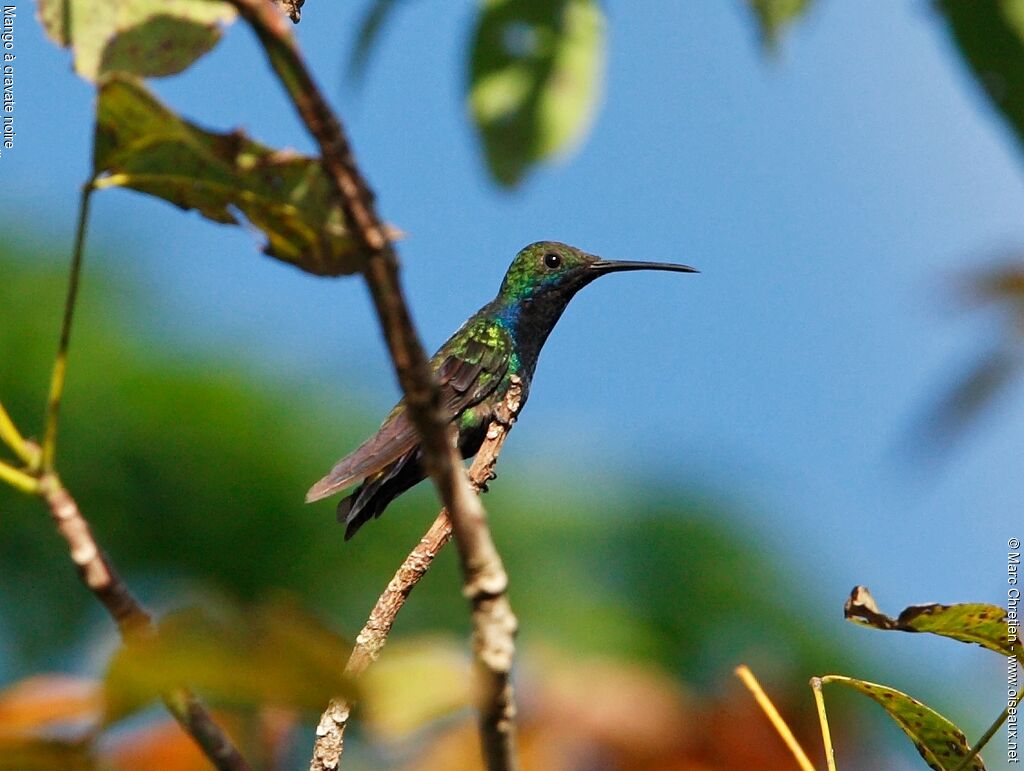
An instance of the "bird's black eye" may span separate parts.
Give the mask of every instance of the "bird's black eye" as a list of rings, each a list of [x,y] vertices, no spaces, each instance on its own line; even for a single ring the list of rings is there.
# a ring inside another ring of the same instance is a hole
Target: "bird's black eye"
[[[558,253],[550,252],[544,255],[544,263],[547,268],[552,269],[556,269],[561,266],[562,260],[561,256]]]

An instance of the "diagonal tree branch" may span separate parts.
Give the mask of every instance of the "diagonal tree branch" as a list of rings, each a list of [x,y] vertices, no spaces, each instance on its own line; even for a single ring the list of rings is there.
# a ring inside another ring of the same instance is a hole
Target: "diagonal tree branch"
[[[378,600],[356,640],[356,644],[345,667],[344,674],[351,680],[360,677],[379,657],[396,618],[414,588],[430,568],[436,556],[452,537],[452,527],[446,510],[442,509],[428,531],[406,558]],[[494,469],[504,443],[517,415],[521,401],[521,386],[516,382],[508,393],[500,411],[491,425],[469,471],[470,483],[476,491],[485,490],[487,483],[495,477]],[[310,771],[325,771],[338,768],[343,750],[344,734],[353,704],[351,700],[333,699],[322,715],[317,729]]]
[[[306,128],[320,146],[321,161],[348,224],[366,256],[364,272],[404,395],[408,412],[420,436],[424,463],[451,518],[464,576],[464,590],[473,605],[474,643],[478,671],[482,678],[481,727],[485,758],[490,769],[515,768],[512,693],[507,681],[514,648],[515,620],[506,596],[508,579],[488,529],[484,507],[469,485],[456,448],[450,440],[448,423],[439,406],[439,392],[429,370],[427,357],[413,325],[400,287],[397,256],[375,208],[373,194],[362,176],[341,125],[317,87],[300,56],[284,18],[269,0],[230,0],[257,35]]]
[[[151,617],[133,595],[102,552],[76,502],[54,473],[47,473],[38,479],[38,494],[47,505],[58,531],[67,543],[72,560],[78,569],[82,581],[104,607],[117,625],[125,644],[156,633]],[[213,765],[221,771],[250,771],[250,766],[196,696],[183,687],[162,695],[164,704],[183,729],[190,735]]]

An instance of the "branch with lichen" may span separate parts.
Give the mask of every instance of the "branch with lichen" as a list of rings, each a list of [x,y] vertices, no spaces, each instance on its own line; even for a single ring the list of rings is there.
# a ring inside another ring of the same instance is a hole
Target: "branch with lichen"
[[[403,562],[378,600],[359,634],[344,671],[349,680],[356,680],[378,659],[398,614],[413,590],[429,569],[438,553],[452,537],[452,526],[447,511],[443,508],[429,529]],[[478,492],[486,489],[487,483],[495,477],[495,467],[502,448],[517,414],[521,401],[521,385],[514,382],[488,431],[469,471],[470,484]],[[343,750],[344,735],[353,705],[353,701],[340,698],[332,700],[322,715],[317,728],[310,771],[325,771],[338,768]],[[509,670],[504,671],[506,679]]]
[[[514,650],[515,621],[506,594],[508,579],[490,534],[483,505],[468,483],[457,449],[449,439],[449,422],[440,408],[439,391],[429,369],[427,357],[412,322],[399,280],[397,255],[374,205],[374,195],[360,172],[340,122],[330,108],[299,55],[291,30],[270,0],[230,0],[253,29],[306,128],[319,145],[323,167],[349,227],[364,256],[364,273],[404,396],[407,411],[419,434],[424,467],[433,479],[444,507],[448,509],[464,575],[464,591],[472,603],[477,670],[481,681],[481,740],[489,769],[515,768],[513,719],[515,711],[508,675]]]

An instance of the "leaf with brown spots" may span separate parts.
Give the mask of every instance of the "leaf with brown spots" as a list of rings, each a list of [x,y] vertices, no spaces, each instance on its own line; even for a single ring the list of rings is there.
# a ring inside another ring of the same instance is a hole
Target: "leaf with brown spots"
[[[357,272],[362,264],[361,254],[345,223],[341,208],[333,202],[330,186],[318,159],[287,151],[276,151],[253,141],[240,132],[212,133],[184,120],[160,103],[138,80],[122,75],[107,78],[99,88],[93,162],[97,188],[123,187],[156,196],[185,209],[194,209],[214,222],[240,225],[240,214],[267,237],[263,252],[316,275],[339,275]]]
[[[235,10],[229,3],[210,0],[138,0],[115,2],[108,0],[38,0],[39,16],[48,36],[59,45],[72,48],[76,73],[93,82],[106,73],[120,71],[143,77],[160,77],[178,73],[215,46],[221,36],[221,27],[235,19]]]
[[[901,692],[886,686],[838,675],[831,675],[820,678],[823,684],[837,683],[867,695],[881,705],[902,730],[906,733],[928,765],[935,771],[953,771],[959,768],[970,748],[963,732],[947,719],[924,704]],[[985,765],[979,756],[974,756],[964,771],[985,771]]]
[[[849,621],[879,629],[912,632],[926,632],[968,643],[973,643],[1006,656],[1022,654],[1021,643],[1015,632],[1011,635],[1006,610],[998,606],[980,603],[970,603],[950,605],[932,604],[910,606],[902,611],[896,619],[880,612],[874,599],[866,587],[856,586],[844,606],[844,615]]]

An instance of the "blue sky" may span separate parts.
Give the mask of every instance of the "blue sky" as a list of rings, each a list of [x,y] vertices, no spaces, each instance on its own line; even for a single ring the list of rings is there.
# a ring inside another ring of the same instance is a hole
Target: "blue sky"
[[[1018,387],[939,464],[922,466],[896,449],[920,413],[982,350],[997,328],[992,318],[958,313],[950,289],[956,276],[1024,243],[1022,159],[1012,137],[988,110],[928,3],[819,2],[787,38],[778,57],[765,57],[743,3],[608,3],[609,57],[604,103],[588,141],[570,159],[537,172],[517,193],[501,192],[488,180],[465,112],[463,56],[475,7],[424,0],[403,4],[358,89],[345,85],[342,74],[361,4],[311,1],[297,33],[313,67],[341,113],[386,217],[410,235],[400,246],[409,298],[427,345],[433,349],[496,290],[506,266],[520,246],[543,237],[567,241],[609,258],[679,260],[700,267],[701,276],[626,274],[599,281],[576,299],[545,348],[527,409],[503,460],[556,477],[585,469],[646,484],[677,483],[736,504],[754,537],[789,554],[823,600],[838,609],[852,585],[866,582],[888,610],[924,600],[1005,602],[1005,543],[1022,532],[1024,395]],[[255,254],[256,237],[122,191],[98,198],[89,259],[138,276],[152,292],[139,326],[157,325],[167,338],[215,350],[229,344],[291,381],[311,383],[384,413],[397,394],[364,287],[356,280],[317,280]],[[70,73],[67,55],[45,42],[25,2],[18,5],[17,146],[0,160],[0,202],[6,214],[60,244],[71,243],[76,188],[87,175],[92,90]],[[220,47],[186,74],[156,84],[162,97],[205,126],[240,126],[267,144],[311,149],[246,29],[235,26]],[[952,676],[965,667],[1000,677],[986,656],[939,641],[885,640],[884,650]]]

